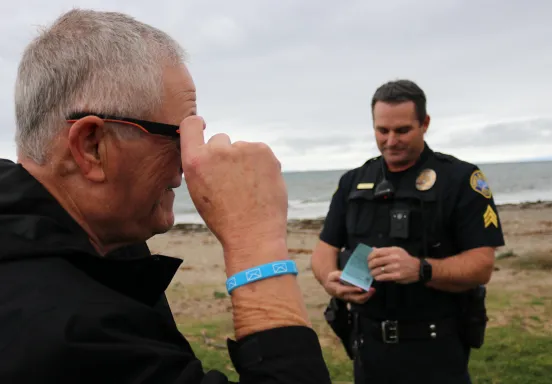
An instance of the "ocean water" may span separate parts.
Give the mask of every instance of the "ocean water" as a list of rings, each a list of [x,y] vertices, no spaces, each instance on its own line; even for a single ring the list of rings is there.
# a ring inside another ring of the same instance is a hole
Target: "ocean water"
[[[533,162],[486,164],[479,165],[486,176],[493,192],[495,201],[498,204],[529,202],[544,200],[552,200],[552,161],[544,161],[540,162]],[[287,172],[284,175],[288,190],[289,206],[288,219],[311,219],[324,217],[328,209],[331,196],[335,191],[339,178],[347,170]],[[181,188],[176,190],[175,213],[177,223],[204,223],[197,213],[184,183]]]

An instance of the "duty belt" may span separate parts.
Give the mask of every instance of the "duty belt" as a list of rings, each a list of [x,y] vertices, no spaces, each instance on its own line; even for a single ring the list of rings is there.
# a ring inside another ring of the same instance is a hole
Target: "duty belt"
[[[378,321],[366,318],[360,319],[362,333],[366,335],[369,334],[374,338],[385,343],[399,343],[399,341],[433,339],[457,333],[459,328],[455,319],[444,319],[433,321],[421,321],[414,322],[406,321],[388,320]]]

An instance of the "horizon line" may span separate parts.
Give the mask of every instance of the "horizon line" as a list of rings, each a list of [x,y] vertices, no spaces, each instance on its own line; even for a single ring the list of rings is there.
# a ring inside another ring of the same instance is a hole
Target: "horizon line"
[[[528,159],[523,159],[500,161],[490,161],[476,162],[473,164],[480,165],[488,165],[509,164],[532,163],[548,162],[552,162],[552,156],[550,157],[544,157]],[[348,170],[352,168],[328,168],[326,169],[290,169],[282,171],[282,173],[294,173],[317,172],[340,171]]]

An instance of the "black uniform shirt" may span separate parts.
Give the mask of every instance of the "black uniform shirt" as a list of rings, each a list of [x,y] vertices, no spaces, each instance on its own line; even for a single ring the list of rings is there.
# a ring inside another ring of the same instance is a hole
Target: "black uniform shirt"
[[[457,253],[479,247],[498,247],[504,245],[504,240],[500,221],[490,187],[483,174],[477,166],[448,155],[437,154],[444,159],[448,181],[442,194],[444,213],[443,220],[455,243]],[[328,244],[340,249],[347,246],[348,236],[345,223],[348,197],[359,172],[374,161],[380,162],[381,156],[366,162],[363,166],[347,171],[340,179],[337,189],[332,197],[320,239]],[[412,167],[406,171],[395,173],[387,172],[387,178],[395,185],[399,185],[401,178],[408,172],[416,172],[424,160],[431,156],[437,156],[426,144],[419,161]]]

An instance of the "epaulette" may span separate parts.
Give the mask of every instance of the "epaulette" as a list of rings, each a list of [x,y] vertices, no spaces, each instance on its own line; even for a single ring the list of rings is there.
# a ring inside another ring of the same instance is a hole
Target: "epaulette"
[[[379,160],[381,157],[381,155],[377,156],[376,156],[367,160],[363,165],[365,165],[377,160]]]
[[[441,160],[447,161],[451,163],[458,161],[458,159],[452,155],[439,152],[434,152],[435,157]]]
[[[469,162],[460,159],[452,155],[442,153],[438,152],[434,152],[435,157],[440,160],[454,165],[454,167],[457,167],[457,171],[459,171],[465,169],[471,169],[476,166],[473,164]]]

